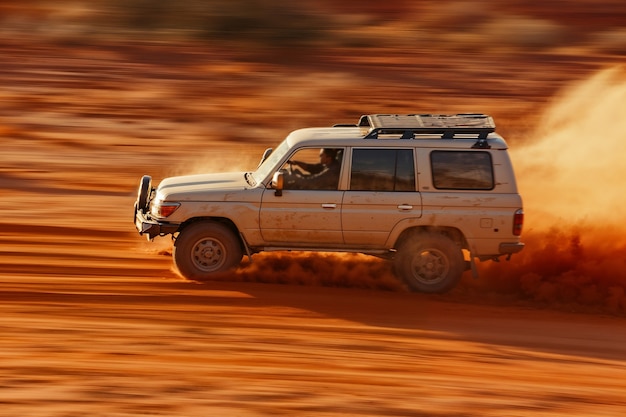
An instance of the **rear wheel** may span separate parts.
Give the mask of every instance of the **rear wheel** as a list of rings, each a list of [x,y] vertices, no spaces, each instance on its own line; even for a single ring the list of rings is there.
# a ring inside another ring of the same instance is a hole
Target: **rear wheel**
[[[395,260],[395,271],[407,284],[412,290],[429,293],[443,293],[448,291],[458,283],[465,268],[465,263],[461,249],[453,240],[443,235],[425,234],[416,236],[409,241],[404,243],[398,250]]]
[[[225,271],[234,267],[240,263],[243,254],[240,242],[236,235],[225,225],[215,222],[200,222],[189,225],[181,231],[174,244],[173,253],[174,262],[181,274],[187,278],[197,280],[209,279],[211,274]]]

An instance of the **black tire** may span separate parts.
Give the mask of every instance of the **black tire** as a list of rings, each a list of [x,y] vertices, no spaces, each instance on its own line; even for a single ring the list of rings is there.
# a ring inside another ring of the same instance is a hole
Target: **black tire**
[[[148,200],[151,192],[152,182],[151,176],[145,175],[141,178],[137,197],[136,206],[136,210],[141,210],[139,211],[145,212],[147,208]]]
[[[411,240],[404,243],[398,250],[395,260],[394,270],[407,284],[414,291],[429,293],[445,293],[454,287],[460,279],[465,269],[465,263],[461,249],[454,241],[444,235],[430,234],[415,235]]]
[[[241,244],[237,236],[226,226],[220,223],[205,221],[191,224],[181,231],[174,244],[173,253],[174,262],[180,273],[185,277],[189,279],[202,281],[210,278],[211,274],[226,271],[240,264],[243,254]]]

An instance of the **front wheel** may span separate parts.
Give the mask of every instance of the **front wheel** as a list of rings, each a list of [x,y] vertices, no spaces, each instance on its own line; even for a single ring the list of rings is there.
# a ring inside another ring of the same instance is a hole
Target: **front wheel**
[[[400,247],[395,258],[395,270],[412,290],[427,293],[443,293],[448,291],[456,285],[465,269],[465,264],[461,248],[451,239],[443,235],[418,235]]]
[[[188,226],[181,231],[174,244],[173,253],[174,262],[180,273],[186,278],[196,280],[207,280],[211,274],[226,271],[239,264],[243,255],[242,248],[239,240],[233,232],[225,225],[215,222],[199,222]]]

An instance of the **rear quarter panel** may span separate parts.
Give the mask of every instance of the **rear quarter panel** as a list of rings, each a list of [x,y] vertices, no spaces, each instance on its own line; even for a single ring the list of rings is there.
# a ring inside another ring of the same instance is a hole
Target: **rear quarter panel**
[[[429,226],[452,227],[459,229],[467,241],[470,251],[475,255],[490,255],[499,253],[499,244],[503,242],[519,242],[520,238],[513,235],[513,220],[515,211],[523,207],[522,199],[517,190],[517,186],[511,162],[506,149],[493,149],[488,151],[491,155],[493,165],[494,185],[493,190],[444,190],[436,189],[433,183],[432,172],[430,166],[430,150],[418,151],[418,181],[422,199],[422,217],[419,221],[421,226]]]

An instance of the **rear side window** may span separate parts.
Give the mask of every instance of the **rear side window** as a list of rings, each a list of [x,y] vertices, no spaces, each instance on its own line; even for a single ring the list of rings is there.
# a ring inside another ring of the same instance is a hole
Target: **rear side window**
[[[489,152],[476,151],[433,151],[430,155],[432,172],[433,184],[436,189],[485,190],[490,190],[494,188],[494,179],[491,155]]]
[[[354,149],[352,156],[352,167],[350,185],[350,190],[359,191],[415,191],[415,167],[413,153],[412,149]]]

